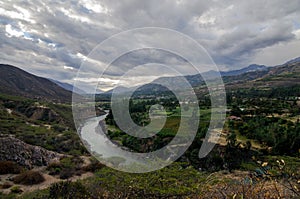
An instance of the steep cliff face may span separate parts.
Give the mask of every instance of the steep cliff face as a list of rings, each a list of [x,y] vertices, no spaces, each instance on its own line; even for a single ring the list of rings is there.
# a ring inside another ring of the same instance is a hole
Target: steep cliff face
[[[58,161],[59,159],[62,155],[58,153],[44,149],[44,148],[37,146],[30,145],[20,140],[13,137],[6,137],[8,136],[2,137],[0,135],[0,161],[13,161],[19,164],[28,168],[32,168],[35,166],[45,166],[54,161]]]

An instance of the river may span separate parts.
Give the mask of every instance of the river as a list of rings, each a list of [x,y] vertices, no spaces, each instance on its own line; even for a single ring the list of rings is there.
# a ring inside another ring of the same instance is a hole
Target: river
[[[106,115],[93,118],[87,120],[81,128],[80,133],[81,138],[90,152],[94,155],[104,164],[119,170],[132,172],[137,173],[147,172],[155,170],[162,168],[167,165],[173,161],[167,160],[163,160],[168,158],[162,155],[166,152],[163,151],[146,153],[137,153],[124,149],[124,147],[114,144],[106,135],[104,118],[105,120]],[[168,157],[172,156],[171,151],[168,156]],[[163,147],[166,148],[167,146]]]

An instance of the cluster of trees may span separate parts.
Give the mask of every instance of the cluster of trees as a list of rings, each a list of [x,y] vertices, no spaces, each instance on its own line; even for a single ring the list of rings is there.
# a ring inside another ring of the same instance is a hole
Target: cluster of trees
[[[290,155],[295,156],[299,155],[300,137],[300,123],[298,122],[294,123],[281,118],[271,117],[256,116],[254,117],[243,117],[243,121],[235,122],[231,121],[235,125],[236,129],[240,134],[245,136],[250,139],[254,139],[259,141],[263,146],[272,147],[271,153],[279,155]]]
[[[248,141],[242,145],[237,142],[236,135],[244,136],[249,139],[256,140],[260,143],[263,149],[271,149],[271,151],[264,150],[263,152],[268,152],[274,155],[283,155],[298,156],[300,143],[300,122],[292,122],[279,116],[283,114],[292,117],[300,113],[300,108],[298,105],[296,96],[300,95],[300,86],[294,86],[287,88],[272,88],[268,90],[250,89],[245,89],[229,91],[227,97],[228,104],[231,109],[230,114],[243,118],[238,121],[228,121],[229,132],[228,142],[226,147],[217,146],[206,159],[199,160],[198,153],[202,144],[202,140],[205,136],[209,124],[210,114],[200,115],[202,117],[196,137],[194,141],[188,150],[180,160],[190,162],[195,168],[199,168],[207,170],[235,169],[240,167],[243,162],[251,161],[251,157],[255,152],[251,148],[251,142]],[[118,138],[123,145],[138,152],[147,152],[159,149],[169,143],[177,132],[176,129],[169,128],[165,128],[153,138],[141,139],[133,137],[121,132],[108,132],[112,139]],[[143,125],[149,122],[148,113],[150,106],[156,104],[160,104],[170,111],[174,111],[179,105],[178,101],[172,98],[166,99],[163,98],[158,100],[152,99],[144,100],[140,99],[130,100],[130,112],[133,119],[137,124]],[[199,100],[200,107],[207,109],[210,107],[210,100],[208,96],[202,96]],[[111,111],[107,118],[108,124],[115,125]],[[180,124],[180,118],[176,121]],[[286,98],[281,96],[286,94]]]
[[[257,140],[264,148],[268,148],[272,150],[264,151],[276,155],[283,155],[298,156],[299,154],[300,127],[299,120],[294,116],[298,116],[300,112],[299,100],[300,92],[300,86],[292,86],[288,87],[281,87],[265,89],[254,89],[256,88],[233,90],[228,92],[227,99],[231,110],[230,114],[241,117],[242,121],[229,121],[229,127],[238,134],[242,135],[249,139]]]
[[[284,87],[264,88],[265,89],[255,88],[253,87],[249,89],[248,88],[240,89],[235,89],[231,90],[227,89],[227,95],[228,103],[231,103],[232,96],[239,98],[249,99],[254,98],[267,98],[271,99],[274,98],[288,100],[292,98],[293,97],[299,97],[300,95],[300,86],[298,85],[293,85],[295,86]]]

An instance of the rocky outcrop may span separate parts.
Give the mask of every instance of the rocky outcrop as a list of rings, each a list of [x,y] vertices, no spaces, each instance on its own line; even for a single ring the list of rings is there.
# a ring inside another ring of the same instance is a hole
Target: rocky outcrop
[[[56,121],[60,120],[59,115],[49,108],[47,107],[38,106],[38,107],[33,106],[28,108],[27,108],[25,112],[24,113],[27,117],[33,120],[38,120],[50,122]]]
[[[19,164],[28,168],[31,168],[35,166],[45,166],[54,161],[58,161],[59,159],[62,155],[52,151],[50,151],[38,146],[29,145],[22,141],[13,137],[1,137],[0,135],[0,161],[13,161]]]

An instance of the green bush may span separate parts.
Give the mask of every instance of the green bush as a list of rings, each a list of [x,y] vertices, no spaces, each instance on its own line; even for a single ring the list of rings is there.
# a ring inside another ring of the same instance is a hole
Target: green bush
[[[67,182],[62,182],[54,184],[50,187],[49,194],[49,199],[86,199],[91,198],[91,197],[86,188],[79,182],[75,182],[65,181]]]
[[[69,169],[65,168],[61,170],[60,174],[60,178],[63,179],[67,179],[75,175],[75,171],[73,169]]]
[[[21,193],[24,191],[18,186],[14,186],[11,188],[11,192],[14,193]]]
[[[82,167],[83,161],[80,157],[76,156],[72,156],[74,157],[64,157],[57,163],[52,163],[48,165],[47,170],[48,170],[50,175],[59,175],[61,179],[67,179],[75,175],[81,175],[84,169]]]
[[[56,175],[60,174],[62,167],[63,166],[59,163],[55,162],[56,163],[50,163],[47,167],[48,172],[49,170],[49,175]]]
[[[242,162],[241,165],[241,169],[248,171],[253,171],[257,168],[257,164],[253,162],[249,161],[250,162]]]
[[[63,126],[57,124],[53,124],[55,125],[52,125],[52,127],[54,130],[54,131],[58,132],[62,132],[66,130],[67,129]]]
[[[105,165],[104,165],[97,160],[98,159],[93,158],[92,157],[90,161],[92,162],[90,164],[82,168],[84,171],[93,172],[101,169],[105,167]]]

